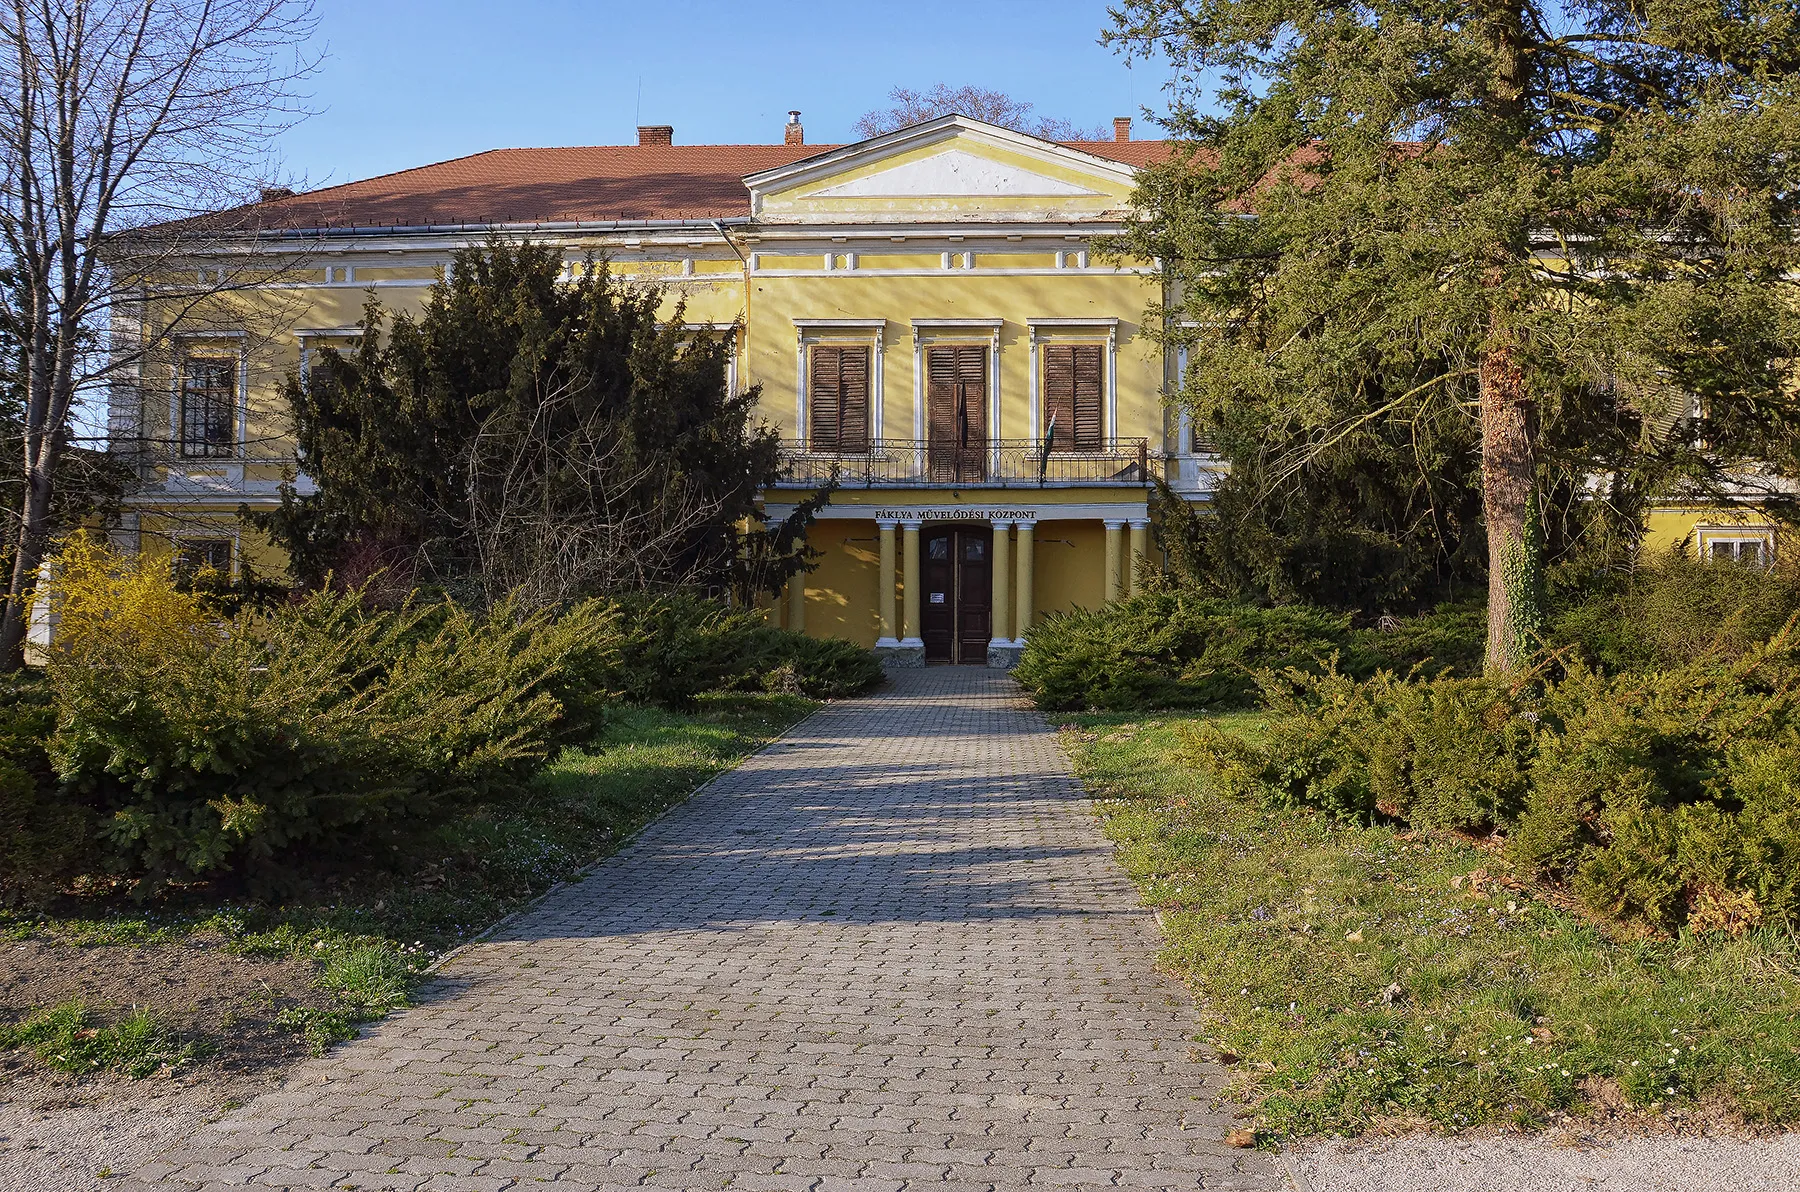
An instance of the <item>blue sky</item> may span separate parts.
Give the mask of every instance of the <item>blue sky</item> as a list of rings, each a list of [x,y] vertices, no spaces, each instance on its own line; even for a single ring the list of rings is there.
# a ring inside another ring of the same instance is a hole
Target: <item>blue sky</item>
[[[1141,108],[1158,106],[1163,73],[1141,62],[1132,69],[1096,40],[1107,21],[1106,0],[864,0],[846,3],[700,0],[317,0],[322,67],[309,86],[316,115],[284,135],[279,150],[282,168],[312,186],[346,181],[497,147],[631,143],[637,124],[672,124],[677,143],[778,143],[787,109],[801,108],[809,143],[847,140],[856,117],[881,105],[893,85],[978,84],[1036,104],[1037,113],[1105,127],[1115,115],[1133,115],[1143,130]]]

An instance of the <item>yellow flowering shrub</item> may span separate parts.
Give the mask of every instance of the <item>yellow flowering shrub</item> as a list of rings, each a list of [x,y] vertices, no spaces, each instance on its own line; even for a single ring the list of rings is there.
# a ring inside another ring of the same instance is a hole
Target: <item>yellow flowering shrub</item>
[[[199,598],[177,585],[172,557],[125,556],[83,530],[66,539],[54,557],[48,583],[40,585],[34,600],[57,615],[52,666],[75,659],[85,662],[122,651],[154,656],[181,654],[216,640],[219,628]]]

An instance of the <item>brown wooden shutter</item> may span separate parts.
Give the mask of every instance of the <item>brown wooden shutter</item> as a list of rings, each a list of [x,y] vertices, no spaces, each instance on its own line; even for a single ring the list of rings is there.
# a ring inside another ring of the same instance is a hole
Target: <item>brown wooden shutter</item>
[[[1096,345],[1073,345],[1073,427],[1075,449],[1083,451],[1099,451],[1103,445],[1103,422],[1104,388],[1102,371],[1103,347]]]
[[[968,450],[985,450],[987,410],[986,390],[987,372],[987,348],[979,345],[965,345],[957,348],[957,379],[960,397],[958,434],[960,446]]]
[[[838,451],[846,453],[863,453],[870,450],[869,373],[869,347],[860,345],[840,348]]]
[[[839,449],[841,406],[840,378],[842,348],[816,345],[811,348],[809,386],[810,447],[813,451],[832,452]]]
[[[927,434],[930,444],[951,447],[956,443],[956,354],[954,348],[934,347],[927,350]]]
[[[929,347],[926,353],[927,369],[927,446],[931,478],[941,482],[970,481],[986,475],[987,347],[980,345]]]
[[[1042,350],[1043,363],[1042,394],[1042,431],[1052,451],[1068,451],[1074,449],[1075,401],[1075,376],[1074,347],[1066,345],[1047,345]]]

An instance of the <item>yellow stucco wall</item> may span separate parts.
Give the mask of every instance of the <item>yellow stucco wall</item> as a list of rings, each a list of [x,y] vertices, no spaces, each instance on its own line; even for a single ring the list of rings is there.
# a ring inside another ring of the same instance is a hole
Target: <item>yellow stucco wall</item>
[[[1099,521],[1056,520],[1038,522],[1035,528],[1035,603],[1038,617],[1079,607],[1096,608],[1104,602],[1105,568],[1105,531]]]
[[[838,271],[820,276],[753,278],[745,383],[762,385],[762,412],[789,438],[798,432],[801,346],[798,321],[840,319],[881,320],[882,438],[917,439],[920,348],[932,344],[991,343],[988,328],[914,327],[914,319],[1004,319],[999,331],[999,438],[1025,438],[1030,432],[1032,379],[1029,319],[1096,319],[1091,327],[1058,326],[1039,330],[1039,343],[1107,342],[1106,320],[1116,319],[1116,418],[1119,437],[1149,437],[1158,451],[1163,447],[1163,350],[1142,333],[1141,315],[1155,295],[1155,279],[1137,275],[1069,270],[1053,275],[1001,276],[952,269],[936,274],[881,275],[880,271]],[[807,334],[823,342],[875,343],[874,328],[807,328]]]
[[[1646,554],[1659,554],[1686,541],[1688,554],[1692,556],[1714,537],[1765,537],[1773,544],[1779,542],[1774,521],[1754,509],[1726,509],[1707,507],[1684,506],[1653,509],[1646,519],[1646,533],[1643,544]]]
[[[809,540],[821,555],[817,569],[803,577],[806,590],[805,629],[810,635],[840,637],[871,647],[879,635],[879,535],[874,521],[835,520],[816,524]]]

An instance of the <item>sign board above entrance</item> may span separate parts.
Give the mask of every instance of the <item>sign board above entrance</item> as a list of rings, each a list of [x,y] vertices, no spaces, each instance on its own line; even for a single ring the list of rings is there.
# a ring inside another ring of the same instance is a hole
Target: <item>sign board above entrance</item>
[[[923,505],[905,507],[849,504],[829,504],[816,515],[822,520],[852,519],[903,522],[1029,522],[1063,520],[1141,520],[1148,517],[1147,502],[1133,502],[1045,504],[1034,506]],[[766,505],[766,515],[772,519],[784,518],[793,511],[794,505]]]
[[[985,522],[998,520],[1003,521],[1036,520],[1040,514],[1034,508],[997,508],[963,507],[925,508],[877,508],[869,510],[865,515],[881,520],[912,521],[916,520]]]

